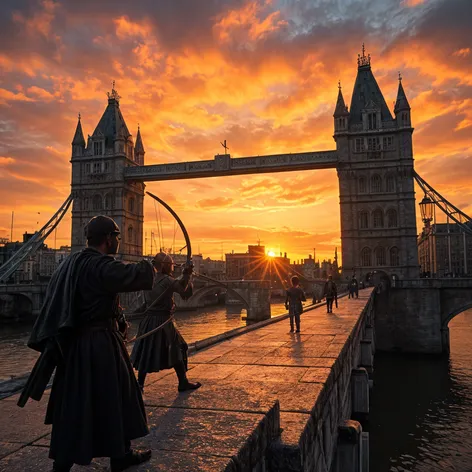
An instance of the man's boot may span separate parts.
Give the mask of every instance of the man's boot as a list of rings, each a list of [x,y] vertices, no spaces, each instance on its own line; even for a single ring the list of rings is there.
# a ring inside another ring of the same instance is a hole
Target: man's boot
[[[147,461],[151,458],[152,454],[151,450],[139,451],[131,450],[123,457],[118,459],[112,458],[110,460],[111,472],[119,472],[123,471],[132,466],[140,464]]]
[[[193,383],[188,380],[186,373],[186,369],[184,363],[181,361],[174,366],[179,381],[178,390],[180,392],[197,389],[201,387],[201,383],[197,382]]]

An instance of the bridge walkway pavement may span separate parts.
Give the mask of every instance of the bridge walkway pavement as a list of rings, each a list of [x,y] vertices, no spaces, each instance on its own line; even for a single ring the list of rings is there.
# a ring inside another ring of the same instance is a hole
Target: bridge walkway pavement
[[[301,318],[301,334],[290,333],[288,320],[276,322],[197,352],[189,358],[189,378],[203,383],[201,389],[188,393],[177,393],[177,378],[172,370],[149,375],[145,390],[145,402],[151,433],[146,437],[134,442],[135,447],[149,447],[154,451],[151,462],[129,470],[144,471],[153,470],[171,472],[264,471],[264,456],[274,439],[284,446],[298,448],[311,417],[318,414],[332,377],[339,374],[339,359],[359,325],[360,320],[371,294],[371,289],[365,289],[359,293],[359,299],[342,298],[332,314],[327,314],[324,306],[305,312]],[[47,471],[51,469],[51,461],[47,458],[51,427],[43,424],[48,391],[41,402],[30,401],[23,410],[16,406],[18,394],[0,401],[0,471]],[[107,470],[108,460],[99,457],[88,467],[74,466],[73,471]]]

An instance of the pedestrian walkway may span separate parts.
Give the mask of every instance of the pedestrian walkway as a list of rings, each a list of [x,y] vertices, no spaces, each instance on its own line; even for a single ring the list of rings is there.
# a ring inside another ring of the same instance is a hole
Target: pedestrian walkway
[[[348,343],[371,294],[371,288],[360,291],[359,299],[342,298],[332,314],[327,314],[323,306],[304,313],[301,318],[301,334],[290,333],[288,320],[280,321],[220,343],[192,355],[189,360],[189,379],[202,382],[203,386],[195,391],[182,394],[177,393],[177,378],[172,370],[149,375],[145,390],[145,400],[151,434],[135,442],[137,447],[150,447],[154,455],[150,462],[134,469],[140,471],[193,472],[263,470],[262,465],[269,444],[280,436],[282,444],[297,446],[336,367],[338,359]],[[0,471],[47,471],[51,469],[48,453],[50,427],[43,424],[47,394],[41,403],[30,401],[23,410],[16,406],[18,395],[0,401]],[[74,467],[74,471],[107,470],[107,459],[96,459],[90,467]]]

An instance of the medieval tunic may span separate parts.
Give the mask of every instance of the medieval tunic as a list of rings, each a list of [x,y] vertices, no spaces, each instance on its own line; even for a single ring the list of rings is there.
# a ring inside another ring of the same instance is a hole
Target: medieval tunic
[[[173,322],[170,321],[154,334],[135,342],[131,356],[131,361],[135,369],[141,372],[149,373],[172,368],[181,360],[187,368],[187,344]],[[192,284],[180,279],[175,279],[167,274],[157,273],[152,290],[145,292],[145,303],[141,309],[143,310],[150,306],[157,298],[163,294],[162,298],[149,309],[140,324],[138,331],[138,336],[147,333],[167,321],[175,311],[175,306],[173,294],[177,293],[185,299],[189,298],[193,292]]]
[[[56,345],[57,367],[46,415],[46,424],[53,424],[49,457],[63,464],[72,463],[88,465],[94,457],[123,457],[130,440],[144,436],[149,433],[143,402],[125,345],[117,329],[117,318],[119,314],[118,293],[152,288],[154,270],[146,260],[136,264],[124,264],[89,247],[81,252],[74,254],[64,261],[53,276],[48,287],[45,304],[35,325],[28,345],[34,349],[42,351],[49,345]]]

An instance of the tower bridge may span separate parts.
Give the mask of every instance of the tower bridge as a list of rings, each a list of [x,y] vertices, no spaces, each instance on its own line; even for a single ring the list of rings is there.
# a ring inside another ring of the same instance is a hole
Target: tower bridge
[[[419,279],[414,178],[439,208],[460,224],[471,219],[436,193],[414,170],[411,110],[400,76],[393,113],[389,108],[372,71],[370,57],[362,53],[358,59],[357,75],[348,108],[340,84],[333,114],[335,150],[231,158],[228,153],[206,160],[145,165],[144,140],[138,127],[135,141],[127,126],[120,107],[120,98],[114,87],[109,94],[106,108],[93,132],[85,139],[80,115],[72,142],[71,166],[72,226],[71,243],[73,252],[85,246],[84,226],[94,215],[101,213],[109,215],[117,222],[122,231],[121,257],[129,261],[140,259],[143,251],[144,189],[146,181],[156,181],[323,169],[336,168],[339,184],[339,193],[342,261],[344,275],[376,274],[376,284],[383,287],[384,295],[377,298],[378,311],[390,322],[378,325],[384,332],[379,348],[429,352],[447,350],[448,344],[441,318],[432,312],[440,307],[419,307],[408,298],[394,295],[407,287],[400,284]],[[396,341],[391,342],[392,322],[398,330],[411,328],[408,342],[399,335]],[[425,328],[431,330],[431,344],[422,342]],[[1,267],[0,282],[11,268]],[[437,287],[423,287],[423,296]],[[419,317],[420,321],[413,325],[411,320]]]

